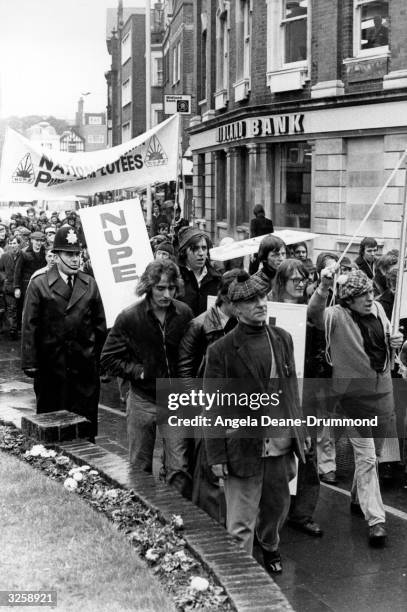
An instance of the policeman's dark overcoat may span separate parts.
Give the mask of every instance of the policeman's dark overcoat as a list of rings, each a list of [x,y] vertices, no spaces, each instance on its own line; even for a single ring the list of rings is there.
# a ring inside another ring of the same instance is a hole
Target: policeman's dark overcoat
[[[38,372],[34,379],[38,413],[67,410],[80,414],[92,420],[94,435],[97,431],[97,411],[100,385],[99,380],[99,358],[106,334],[106,325],[103,306],[95,280],[91,277],[79,271],[77,274],[71,298],[69,288],[59,274],[57,266],[53,265],[51,269],[39,273],[32,278],[28,287],[23,310],[22,341],[22,369],[37,368]]]

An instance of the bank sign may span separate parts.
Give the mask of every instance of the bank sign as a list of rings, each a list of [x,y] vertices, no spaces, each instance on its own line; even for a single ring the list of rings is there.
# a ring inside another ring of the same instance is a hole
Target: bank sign
[[[248,118],[224,125],[217,128],[216,139],[216,143],[224,143],[249,138],[267,136],[276,136],[304,134],[304,114],[297,114],[269,116]]]

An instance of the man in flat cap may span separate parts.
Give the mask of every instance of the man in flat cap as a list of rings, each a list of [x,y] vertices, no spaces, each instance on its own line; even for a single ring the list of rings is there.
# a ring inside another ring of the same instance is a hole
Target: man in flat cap
[[[390,360],[390,350],[400,348],[403,340],[402,333],[391,334],[390,324],[380,303],[374,301],[373,283],[362,270],[354,270],[338,278],[339,292],[339,304],[326,308],[328,293],[333,284],[334,268],[328,267],[321,271],[321,283],[311,299],[308,308],[308,318],[318,329],[325,330],[327,350],[333,369],[332,378],[333,392],[339,400],[342,413],[351,419],[370,419],[377,417],[378,427],[347,427],[347,433],[354,450],[355,460],[355,471],[351,494],[351,512],[365,517],[369,527],[369,544],[376,547],[383,546],[386,540],[385,513],[381,495],[377,470],[377,458],[380,454],[386,437],[397,438]]]
[[[34,386],[37,402],[37,413],[43,413],[66,410],[82,415],[91,421],[91,440],[97,433],[97,414],[99,395],[99,360],[106,333],[106,326],[103,306],[96,283],[92,277],[79,271],[80,249],[78,235],[72,227],[67,225],[57,231],[54,243],[55,265],[34,275],[29,283],[24,304],[22,330],[22,368],[27,375],[34,378]]]
[[[21,255],[17,260],[14,272],[14,297],[23,303],[28,284],[33,273],[46,265],[44,244],[45,240],[45,235],[41,232],[35,231],[30,234],[29,245],[27,249],[21,251]]]
[[[289,481],[295,474],[293,451],[304,461],[305,436],[301,425],[296,427],[283,426],[273,430],[267,427],[248,428],[241,431],[231,428],[204,428],[205,439],[208,462],[215,476],[223,479],[226,501],[226,522],[228,531],[240,540],[243,547],[251,554],[255,528],[258,541],[263,551],[265,567],[271,573],[281,573],[282,565],[279,550],[279,533],[288,514],[290,503]],[[267,312],[267,299],[264,285],[259,278],[243,272],[229,286],[228,298],[234,305],[239,324],[231,331],[208,348],[204,380],[205,391],[219,386],[229,392],[244,391],[248,398],[256,398],[260,393],[269,396],[270,402],[264,402],[262,412],[256,404],[240,408],[243,404],[234,405],[231,411],[240,412],[239,417],[259,417],[260,412],[266,417],[281,419],[301,417],[292,339],[289,333],[277,327],[270,327],[266,324]],[[228,407],[217,404],[216,413],[211,411],[212,423],[216,422],[216,416],[228,413]]]

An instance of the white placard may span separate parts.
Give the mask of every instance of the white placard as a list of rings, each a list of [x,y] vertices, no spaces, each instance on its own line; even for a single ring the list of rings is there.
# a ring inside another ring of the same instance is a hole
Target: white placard
[[[147,266],[153,259],[153,255],[139,200],[132,199],[119,202],[83,209],[79,212],[85,235],[94,274],[103,302],[108,327],[112,326],[118,314],[125,308],[137,301],[135,290],[138,281]]]
[[[261,242],[265,236],[265,235],[234,242],[223,246],[215,247],[210,250],[210,256],[212,260],[219,261],[225,261],[257,253]],[[279,230],[270,235],[279,237],[287,245],[294,244],[314,239],[320,235],[308,232],[303,232],[295,230],[285,229],[287,230]]]

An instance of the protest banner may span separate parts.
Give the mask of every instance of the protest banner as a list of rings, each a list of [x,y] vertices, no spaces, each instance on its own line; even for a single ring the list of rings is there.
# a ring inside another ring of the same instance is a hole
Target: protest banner
[[[143,187],[158,182],[165,182],[177,179],[178,158],[179,115],[177,114],[135,138],[115,147],[91,152],[70,153],[43,149],[8,127],[4,143],[0,175],[0,192],[12,193],[15,200],[30,200],[49,199],[52,194],[61,198],[65,195],[75,196],[80,195],[84,196],[109,190]]]
[[[108,327],[112,326],[119,312],[136,301],[135,289],[138,281],[148,263],[154,260],[141,208],[135,199],[123,201],[79,210],[94,273],[102,298]]]
[[[260,236],[238,241],[210,249],[210,256],[212,260],[219,261],[225,261],[254,254],[258,252],[259,246],[264,236]],[[287,245],[293,244],[310,240],[318,237],[318,234],[287,229],[275,231],[272,235],[280,238]]]

